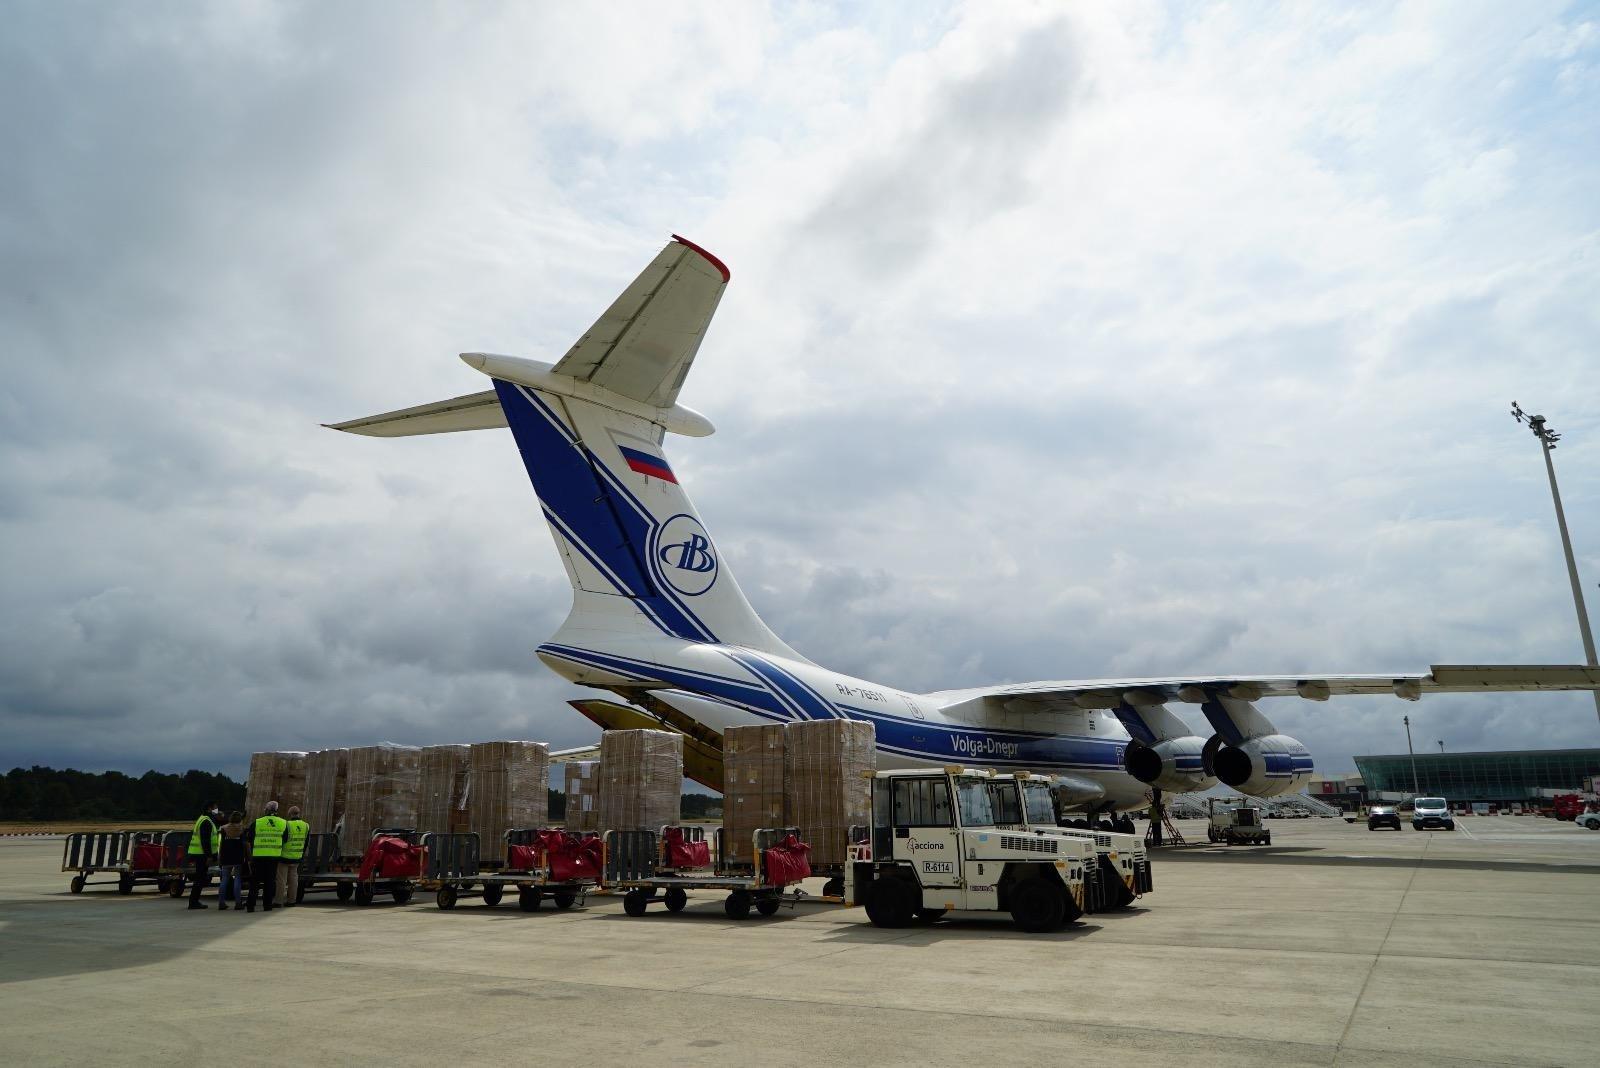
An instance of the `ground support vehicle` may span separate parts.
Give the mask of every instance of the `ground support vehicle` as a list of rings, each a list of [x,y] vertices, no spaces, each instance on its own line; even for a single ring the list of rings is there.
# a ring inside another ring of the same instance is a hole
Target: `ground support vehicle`
[[[1271,845],[1271,832],[1263,826],[1261,810],[1236,798],[1210,798],[1208,802],[1209,817],[1208,838],[1213,842],[1220,842],[1228,845],[1245,844]]]
[[[1451,831],[1455,830],[1455,823],[1446,800],[1442,798],[1420,797],[1413,800],[1412,823],[1414,830],[1421,831],[1425,829],[1440,828]]]
[[[169,890],[169,878],[162,873],[161,844],[164,836],[181,832],[141,832],[118,831],[114,832],[77,832],[66,835],[61,871],[75,873],[68,886],[73,894],[81,893],[91,883],[90,876],[101,874],[114,876],[119,894],[130,894],[137,885],[152,884],[162,891]]]
[[[497,906],[508,891],[516,891],[520,909],[536,912],[548,896],[560,910],[574,907],[598,884],[600,850],[597,836],[573,834],[556,829],[529,828],[506,831],[506,865],[494,868],[480,865],[480,841],[476,833],[425,834],[426,870],[419,888],[434,891],[437,907],[451,910],[463,896],[479,896],[485,906]],[[583,848],[586,843],[595,843],[591,849]]]
[[[864,905],[871,923],[888,929],[937,920],[951,910],[1009,912],[1018,928],[1031,932],[1054,931],[1100,905],[1095,843],[1049,830],[1003,829],[995,825],[987,772],[950,766],[940,769],[879,771],[872,778],[872,818],[869,841],[853,846],[846,876],[846,903]]]
[[[1402,829],[1400,817],[1396,808],[1391,805],[1374,805],[1369,808],[1367,818],[1369,832],[1384,827],[1389,827],[1398,832]]]
[[[1043,831],[1077,838],[1093,843],[1096,854],[1096,873],[1099,883],[1098,908],[1090,911],[1110,910],[1128,907],[1140,896],[1154,890],[1149,856],[1143,842],[1137,834],[1113,831],[1089,825],[1059,825],[1050,777],[1026,772],[992,774],[989,786],[996,825],[1004,829],[1018,828],[1030,831]]]
[[[798,828],[765,828],[756,830],[752,837],[753,865],[743,870],[714,866],[706,850],[705,865],[682,863],[686,858],[672,855],[665,831],[681,831],[688,843],[704,842],[702,827],[667,828],[660,831],[605,831],[605,884],[608,889],[622,892],[624,911],[631,916],[643,916],[651,904],[661,901],[669,912],[680,912],[687,904],[689,891],[707,890],[725,893],[724,912],[731,919],[746,919],[753,910],[763,916],[772,916],[787,901],[791,906],[805,894],[795,883],[810,874],[808,864],[797,877],[787,858],[794,854],[804,857],[803,837]],[[784,871],[777,872],[772,852],[781,851],[785,856]],[[720,828],[716,830],[716,857],[723,857]]]
[[[374,831],[366,855],[359,857],[341,857],[339,836],[331,833],[315,833],[308,835],[299,868],[299,878],[295,901],[302,902],[308,893],[333,892],[341,903],[353,900],[360,905],[371,905],[379,893],[388,893],[398,905],[411,901],[415,885],[423,875],[419,867],[413,872],[405,866],[391,866],[387,869],[374,855],[376,844],[385,839],[399,839],[410,845],[418,845],[418,834],[412,829],[381,829]]]

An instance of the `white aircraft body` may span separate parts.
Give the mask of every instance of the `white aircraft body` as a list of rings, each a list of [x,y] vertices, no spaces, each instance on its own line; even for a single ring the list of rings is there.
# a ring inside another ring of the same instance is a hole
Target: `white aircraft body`
[[[729,726],[845,717],[874,724],[881,767],[963,765],[1053,773],[1062,802],[1077,811],[1106,811],[1144,805],[1151,789],[1200,791],[1220,781],[1237,791],[1266,798],[1299,789],[1313,772],[1313,759],[1302,743],[1279,732],[1254,702],[1282,695],[1321,702],[1336,694],[1386,694],[1416,701],[1423,693],[1600,689],[1600,672],[1581,666],[1456,666],[1411,674],[1170,677],[1043,682],[919,694],[827,670],[790,648],[763,623],[748,602],[665,455],[664,435],[706,436],[714,429],[706,418],[677,402],[678,394],[729,279],[727,267],[700,247],[676,236],[558,363],[472,352],[460,358],[493,380],[493,390],[334,425],[333,429],[383,438],[509,426],[574,589],[569,618],[536,653],[550,669],[575,683],[614,692],[628,703],[572,702],[603,726],[650,725],[682,731],[702,759],[690,762],[690,775],[720,790],[720,733]],[[1194,704],[1209,729],[1197,734],[1169,705]]]

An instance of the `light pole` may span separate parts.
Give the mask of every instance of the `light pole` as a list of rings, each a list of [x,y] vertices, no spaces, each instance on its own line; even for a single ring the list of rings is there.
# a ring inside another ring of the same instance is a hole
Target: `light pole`
[[[1407,715],[1402,717],[1405,726],[1407,737],[1413,781],[1413,794],[1414,798],[1420,792],[1419,789],[1417,771],[1411,733],[1409,727],[1409,716]]]
[[[1525,421],[1534,435],[1539,441],[1550,485],[1583,645],[1588,665],[1592,667],[1600,666],[1591,631],[1554,471],[1551,455],[1561,435],[1551,429],[1542,415],[1527,415],[1514,400],[1511,413],[1520,425]],[[1600,718],[1600,690],[1590,691]]]
[[[1441,755],[1445,750],[1444,743],[1442,740],[1436,740],[1439,747]]]

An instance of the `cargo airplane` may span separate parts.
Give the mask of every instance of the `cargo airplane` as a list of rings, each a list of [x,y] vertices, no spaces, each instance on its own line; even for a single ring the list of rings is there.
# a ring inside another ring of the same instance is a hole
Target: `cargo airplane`
[[[1314,771],[1306,746],[1279,731],[1256,704],[1275,697],[1325,701],[1335,695],[1382,694],[1415,701],[1427,693],[1600,689],[1600,671],[1582,666],[1436,666],[1424,673],[1366,674],[1217,675],[1037,682],[919,693],[842,674],[813,663],[776,636],[752,609],[667,456],[665,435],[709,436],[713,424],[677,398],[731,275],[709,251],[676,236],[557,363],[486,353],[462,353],[464,363],[491,379],[493,389],[330,426],[359,435],[391,437],[510,427],[573,588],[573,607],[561,628],[535,651],[547,667],[570,681],[621,697],[571,702],[604,728],[651,726],[679,731],[686,737],[686,772],[711,788],[722,789],[721,732],[729,726],[849,718],[874,725],[880,768],[957,764],[1052,774],[1064,808],[1091,813],[1141,806],[1152,789],[1195,792],[1220,782],[1242,793],[1268,798],[1299,789]],[[1172,706],[1196,707],[1207,726],[1197,733]]]

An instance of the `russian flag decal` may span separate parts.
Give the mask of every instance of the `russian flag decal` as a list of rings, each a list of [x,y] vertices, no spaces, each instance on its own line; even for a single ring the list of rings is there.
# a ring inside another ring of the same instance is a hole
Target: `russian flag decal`
[[[677,480],[665,459],[647,452],[617,443],[622,456],[630,469],[646,476],[660,479],[676,484]]]

